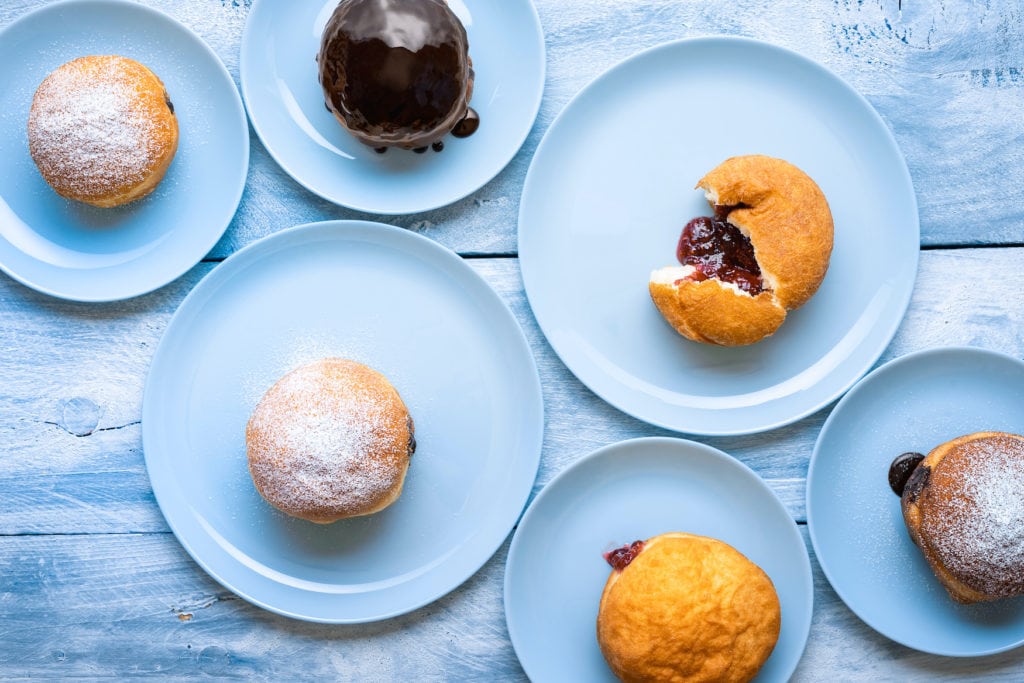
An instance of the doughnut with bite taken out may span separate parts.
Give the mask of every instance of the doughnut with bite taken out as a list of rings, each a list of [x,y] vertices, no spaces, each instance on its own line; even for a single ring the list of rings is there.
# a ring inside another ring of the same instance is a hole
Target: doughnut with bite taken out
[[[648,290],[658,310],[679,334],[697,342],[725,346],[750,345],[774,333],[785,320],[787,313],[805,304],[819,288],[827,270],[833,243],[833,220],[826,198],[815,182],[801,170],[786,161],[762,155],[752,155],[729,158],[697,182],[714,209],[715,217],[699,217],[686,224],[676,253],[681,265],[661,268],[651,274]]]

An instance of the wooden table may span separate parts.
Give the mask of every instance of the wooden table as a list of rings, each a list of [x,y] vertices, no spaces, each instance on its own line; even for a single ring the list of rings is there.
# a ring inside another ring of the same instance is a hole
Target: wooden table
[[[150,295],[116,304],[83,305],[47,298],[0,275],[0,678],[122,677],[135,675],[296,677],[317,676],[338,680],[516,680],[524,678],[507,636],[502,606],[502,582],[507,542],[484,568],[449,596],[403,617],[369,625],[346,627],[295,622],[251,606],[210,579],[182,550],[157,509],[143,463],[140,422],[142,390],[152,354],[173,311],[196,283],[238,248],[287,226],[324,219],[375,218],[422,233],[457,251],[495,287],[523,326],[539,365],[547,414],[543,455],[534,493],[569,464],[595,448],[629,437],[665,434],[610,407],[583,387],[555,356],[537,327],[525,300],[516,257],[516,218],[523,181],[532,153],[553,118],[579,89],[606,68],[648,46],[683,37],[716,34],[746,35],[786,46],[828,66],[868,98],[889,126],[906,156],[920,203],[922,249],[919,275],[909,312],[882,360],[940,345],[967,344],[1024,356],[1024,15],[1017,0],[991,0],[987,3],[904,0],[901,15],[896,0],[773,0],[535,0],[546,32],[548,75],[541,115],[523,149],[497,178],[472,196],[440,211],[398,218],[368,216],[331,205],[302,189],[273,162],[254,135],[248,183],[237,217],[215,249],[183,278]],[[1024,649],[967,661],[926,655],[895,644],[867,627],[836,597],[811,555],[815,579],[815,617],[796,680],[966,679],[1022,680]],[[827,409],[786,428],[743,438],[700,439],[737,457],[765,478],[786,504],[805,535],[804,482],[812,447]],[[237,80],[239,43],[249,3],[238,0],[145,0],[185,22],[214,48]],[[2,27],[44,0],[4,0],[0,7]]]

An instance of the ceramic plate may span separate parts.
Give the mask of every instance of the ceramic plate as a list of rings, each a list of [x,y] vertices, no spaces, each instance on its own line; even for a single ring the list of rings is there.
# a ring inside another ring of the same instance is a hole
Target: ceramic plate
[[[971,606],[956,605],[947,595],[905,529],[898,497],[888,488],[887,475],[892,458],[906,451],[928,452],[937,445],[961,435],[988,430],[1024,433],[1024,362],[994,352],[971,348],[942,348],[910,354],[880,367],[857,384],[836,406],[819,435],[810,464],[807,485],[807,506],[810,534],[821,567],[838,594],[859,617],[882,634],[908,647],[945,656],[976,656],[1002,651],[1024,644],[1024,600],[1018,599]]]
[[[20,282],[52,296],[81,301],[110,301],[143,294],[176,279],[203,258],[225,231],[238,207],[246,177],[249,151],[248,127],[236,86],[217,56],[188,28],[160,12],[135,3],[112,0],[77,0],[49,5],[18,19],[0,33],[0,137],[0,268]],[[33,93],[45,77],[62,63],[91,54],[120,54],[145,64],[165,83],[179,122],[179,148],[165,177],[152,195],[120,208],[102,209],[63,199],[43,179],[29,154],[26,129]]]
[[[787,681],[797,665],[809,634],[813,600],[812,577],[807,551],[797,527],[777,497],[754,472],[725,453],[695,442],[664,438],[647,438],[621,442],[595,451],[561,473],[542,490],[523,517],[510,547],[505,578],[505,610],[511,640],[527,675],[536,683],[551,681],[615,681],[600,652],[595,633],[598,606],[610,569],[601,554],[615,547],[666,532],[683,531],[717,538],[731,544],[768,573],[779,595],[782,611],[781,637],[756,681]]]
[[[886,126],[865,100],[826,69],[792,52],[752,40],[736,38],[702,38],[666,44],[626,60],[588,85],[553,123],[539,147],[526,179],[519,220],[519,248],[526,293],[544,333],[565,364],[592,390],[619,409],[656,425],[688,433],[715,435],[753,433],[795,421],[834,400],[874,364],[891,339],[908,304],[916,273],[919,233],[915,196],[904,160]],[[679,232],[690,218],[711,213],[701,190],[690,190],[701,176],[730,156],[753,153],[782,157],[799,166],[818,182],[830,202],[836,226],[835,245],[827,277],[813,300],[790,316],[775,336],[745,348],[718,348],[690,342],[672,331],[651,302],[647,284],[651,270],[674,263]]]
[[[240,66],[242,90],[253,126],[269,152],[288,174],[307,189],[334,203],[371,213],[406,214],[437,208],[463,198],[488,182],[512,159],[532,127],[541,99],[545,73],[544,41],[539,19],[530,0],[449,0],[449,5],[466,27],[475,77],[471,106],[479,112],[482,126],[468,139],[445,138],[443,152],[420,154],[391,149],[381,156],[349,135],[326,109],[315,61],[322,31],[339,0],[303,0],[285,3],[268,0],[255,0],[243,35]]]
[[[374,223],[333,221],[279,232],[236,253],[202,280],[175,314],[155,355],[143,399],[143,443],[148,471],[160,508],[185,548],[213,578],[249,601],[287,616],[321,622],[366,622],[410,611],[452,590],[476,571],[502,543],[524,507],[538,467],[543,425],[539,380],[532,356],[515,319],[490,287],[455,254],[414,233]],[[417,445],[400,500],[381,513],[321,526],[278,513],[259,497],[248,473],[243,429],[264,390],[292,368],[327,356],[349,357],[382,371],[398,389],[415,420]]]

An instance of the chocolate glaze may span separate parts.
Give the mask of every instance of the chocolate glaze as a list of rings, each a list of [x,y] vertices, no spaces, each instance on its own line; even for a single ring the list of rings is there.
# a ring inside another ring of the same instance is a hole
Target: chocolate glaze
[[[354,136],[373,147],[394,146],[417,150],[435,143],[466,117],[473,79],[465,29],[443,0],[341,0],[324,29],[318,58],[320,79],[327,105]]]
[[[905,452],[894,459],[890,466],[888,474],[888,480],[890,487],[896,495],[901,497],[911,476],[915,469],[925,457],[923,454],[915,452]]]
[[[677,258],[681,264],[693,266],[697,271],[685,279],[700,281],[713,278],[732,283],[744,291],[755,296],[764,290],[760,268],[756,260],[750,240],[735,226],[727,222],[726,217],[736,206],[715,206],[714,217],[703,216],[692,219],[683,229],[677,248]]]

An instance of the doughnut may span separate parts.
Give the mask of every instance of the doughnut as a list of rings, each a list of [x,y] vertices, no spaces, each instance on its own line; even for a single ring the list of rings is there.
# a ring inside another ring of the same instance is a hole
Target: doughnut
[[[890,482],[901,495],[901,510],[910,537],[920,549],[936,577],[954,601],[967,604],[1024,595],[1024,436],[1001,432],[978,432],[950,440],[936,447],[925,456],[909,453],[899,456],[890,468]]]
[[[143,197],[153,191],[163,178],[177,150],[178,124],[173,105],[160,79],[142,64],[120,55],[83,56],[64,64],[44,78],[32,100],[28,123],[28,143],[30,155],[45,180],[60,196],[104,208],[119,206]]]
[[[465,28],[444,0],[342,0],[334,10],[323,32],[318,57],[319,77],[327,109],[352,136],[381,153],[394,146],[423,153],[430,145],[438,152],[443,148],[442,138],[450,132],[457,137],[467,137],[477,130],[480,116],[468,106],[473,92],[474,77]]]
[[[322,524],[378,512],[395,502],[400,496],[410,460],[416,446],[413,421],[397,390],[382,374],[362,364],[347,359],[327,358],[299,367],[282,377],[263,395],[246,425],[246,440],[249,472],[258,492],[272,506],[289,515]]]
[[[701,682],[746,682],[755,677],[775,647],[781,627],[781,609],[774,585],[764,571],[731,546],[717,539],[674,531],[613,550],[604,556],[613,567],[600,600],[597,623],[597,640],[602,653],[613,673],[626,683],[646,681]]]
[[[731,157],[704,176],[695,186],[704,190],[715,216],[694,218],[685,226],[677,246],[677,257],[681,265],[655,269],[649,279],[649,293],[659,312],[679,334],[694,341],[721,346],[750,345],[774,333],[783,324],[788,312],[805,304],[818,289],[826,274],[833,245],[833,220],[827,200],[817,184],[801,170],[786,161],[762,155]]]

